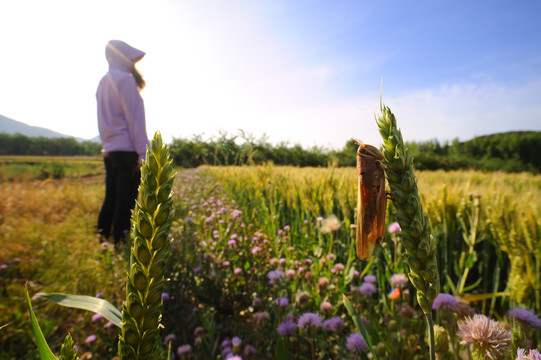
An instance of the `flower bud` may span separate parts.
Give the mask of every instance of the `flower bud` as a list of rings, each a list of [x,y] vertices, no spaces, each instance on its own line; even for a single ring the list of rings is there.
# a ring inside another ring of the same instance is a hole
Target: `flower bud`
[[[435,352],[442,355],[447,353],[449,349],[449,342],[448,335],[445,329],[439,325],[435,325],[434,328],[435,351]]]

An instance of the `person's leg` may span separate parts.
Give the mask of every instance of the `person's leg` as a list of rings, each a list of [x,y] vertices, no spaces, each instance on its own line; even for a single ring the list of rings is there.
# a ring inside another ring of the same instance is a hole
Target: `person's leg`
[[[111,160],[107,155],[104,159],[105,171],[105,197],[99,214],[97,227],[98,233],[101,237],[100,241],[106,241],[111,234],[111,230],[115,208],[116,195],[115,176]]]
[[[140,172],[137,168],[138,162],[138,157],[136,153],[125,152],[116,153],[115,162],[118,167],[118,175],[116,178],[116,204],[113,222],[113,236],[116,244],[121,242],[125,236],[129,233],[131,224],[131,212],[135,205],[138,193],[138,188],[140,181]]]

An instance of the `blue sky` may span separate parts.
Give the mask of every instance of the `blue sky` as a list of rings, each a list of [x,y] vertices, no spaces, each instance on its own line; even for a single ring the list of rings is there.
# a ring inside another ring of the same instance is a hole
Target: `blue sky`
[[[0,64],[0,114],[26,123],[85,138],[97,135],[95,93],[96,85],[107,69],[104,54],[105,43],[111,39],[121,39],[147,52],[139,67],[148,84],[142,95],[145,101],[149,137],[158,129],[167,139],[197,135],[209,138],[223,132],[237,134],[239,128],[259,138],[265,133],[269,141],[340,149],[348,139],[355,138],[377,145],[381,142],[373,119],[379,108],[380,85],[383,78],[383,101],[395,113],[406,140],[467,140],[474,136],[513,130],[541,130],[541,1],[266,1],[108,1],[31,0],[27,2],[0,2],[0,31],[5,35],[0,40],[3,55]]]

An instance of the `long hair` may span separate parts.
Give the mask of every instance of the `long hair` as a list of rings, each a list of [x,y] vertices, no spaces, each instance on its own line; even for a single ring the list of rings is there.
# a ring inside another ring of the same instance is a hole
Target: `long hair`
[[[135,67],[136,66],[132,66],[132,69],[131,74],[134,76],[138,89],[141,90],[145,87],[146,84],[145,81],[142,76],[139,72]]]

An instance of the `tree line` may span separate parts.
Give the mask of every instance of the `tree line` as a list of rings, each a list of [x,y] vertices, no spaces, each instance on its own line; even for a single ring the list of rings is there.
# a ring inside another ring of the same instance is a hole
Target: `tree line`
[[[205,141],[201,135],[196,135],[191,138],[174,138],[169,145],[174,162],[178,166],[189,168],[204,165],[247,165],[269,163],[284,165],[321,167],[330,166],[356,166],[356,152],[358,147],[353,139],[347,141],[342,149],[334,150],[316,146],[306,149],[298,144],[292,145],[287,142],[271,144],[265,135],[257,139],[241,130],[236,135],[221,131],[218,136]],[[442,142],[435,140],[407,143],[407,147],[414,158],[414,166],[420,170],[446,170],[473,169],[490,171],[497,170],[512,172],[528,171],[534,173],[541,173],[541,132],[510,132],[479,137],[463,142],[457,140]],[[99,155],[101,150],[101,144],[94,142],[78,142],[72,138],[60,138],[28,137],[19,134],[15,135],[0,134],[0,155]]]
[[[101,144],[89,141],[79,142],[73,138],[58,138],[36,137],[29,137],[24,135],[18,134],[13,135],[4,133],[0,133],[0,155],[29,155],[48,156],[95,155],[99,155],[101,151]]]

